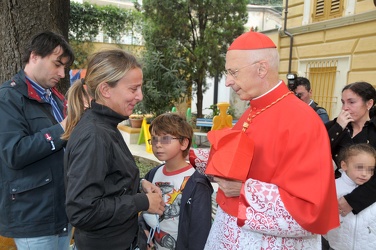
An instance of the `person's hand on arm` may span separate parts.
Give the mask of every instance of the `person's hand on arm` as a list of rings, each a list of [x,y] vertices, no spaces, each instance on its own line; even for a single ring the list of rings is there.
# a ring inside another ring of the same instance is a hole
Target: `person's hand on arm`
[[[357,214],[374,203],[376,202],[376,196],[374,195],[376,192],[376,176],[374,175],[373,175],[370,180],[354,189],[351,193],[344,195],[344,199],[348,204],[351,208],[353,214]],[[345,206],[343,211],[347,211]]]
[[[214,177],[214,181],[218,183],[219,188],[223,191],[226,197],[236,197],[240,195],[241,187],[242,187],[242,183],[241,181],[225,179],[224,178]]]
[[[338,199],[339,209],[339,211],[340,215],[344,217],[354,209],[348,204],[348,203],[344,197],[342,197]]]

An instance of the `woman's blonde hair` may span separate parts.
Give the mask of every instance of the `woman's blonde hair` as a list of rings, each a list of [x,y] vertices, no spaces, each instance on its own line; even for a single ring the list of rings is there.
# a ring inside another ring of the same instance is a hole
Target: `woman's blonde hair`
[[[90,97],[85,89],[83,78],[75,81],[73,85],[68,89],[67,96],[68,101],[67,102],[67,120],[66,124],[65,131],[61,137],[64,140],[68,140],[71,133],[73,129],[80,119],[85,109],[90,106]]]
[[[65,131],[61,138],[65,140],[68,140],[73,129],[81,118],[83,113],[86,108],[90,107],[90,99],[101,100],[102,98],[99,88],[100,84],[107,83],[112,88],[116,86],[119,80],[123,78],[129,70],[142,67],[134,56],[120,49],[108,49],[97,52],[92,55],[89,60],[86,75],[84,81],[78,80],[71,86],[67,93],[67,100],[68,104],[67,111],[67,122]]]

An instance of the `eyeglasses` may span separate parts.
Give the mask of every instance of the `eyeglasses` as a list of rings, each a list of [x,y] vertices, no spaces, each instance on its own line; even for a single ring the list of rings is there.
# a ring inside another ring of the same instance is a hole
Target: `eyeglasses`
[[[171,140],[178,139],[176,140],[181,140],[184,138],[180,137],[164,136],[152,136],[152,138],[148,140],[148,143],[151,145],[155,146],[159,141],[162,144],[170,144],[171,142]]]
[[[261,61],[257,61],[251,64],[248,64],[240,68],[235,70],[229,69],[225,69],[225,74],[226,76],[230,75],[234,78],[236,79],[239,71],[242,69],[246,68],[246,67],[254,65],[260,62]]]

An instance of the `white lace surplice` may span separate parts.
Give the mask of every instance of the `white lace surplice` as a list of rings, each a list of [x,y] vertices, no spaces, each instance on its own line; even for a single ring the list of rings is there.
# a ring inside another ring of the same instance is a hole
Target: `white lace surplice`
[[[280,197],[277,185],[262,182],[252,179],[248,179],[243,186],[243,192],[247,202],[246,215],[244,216],[244,226],[240,227],[237,224],[237,218],[227,214],[219,206],[218,208],[215,220],[209,235],[205,248],[207,250],[217,250],[222,249],[233,250],[238,249],[251,250],[263,249],[267,250],[308,249],[316,250],[321,249],[321,242],[320,235],[313,234],[305,230],[294,220],[286,209]]]

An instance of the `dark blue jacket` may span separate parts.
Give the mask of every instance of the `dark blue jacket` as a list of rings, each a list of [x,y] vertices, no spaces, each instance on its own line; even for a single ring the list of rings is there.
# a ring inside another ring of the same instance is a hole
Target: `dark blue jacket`
[[[213,189],[211,184],[207,177],[196,170],[189,179],[182,193],[182,198],[180,208],[178,234],[176,250],[203,250],[212,224],[212,215],[211,196],[213,192]],[[145,178],[152,183],[155,173],[163,164],[154,168],[146,174]]]
[[[312,103],[310,105],[320,117],[321,119],[324,123],[324,124],[328,122],[329,122],[329,117],[326,110],[322,107],[318,106],[318,104],[316,102],[312,101]]]
[[[65,199],[63,169],[63,158],[65,141],[60,139],[63,129],[54,118],[51,112],[51,105],[42,101],[32,87],[26,82],[23,69],[10,80],[1,85],[0,90],[0,192],[0,234],[7,237],[34,237],[58,234],[66,231],[68,222],[65,210]],[[63,96],[54,90],[54,97],[62,111],[64,102]],[[53,148],[50,140],[53,140],[54,148]]]

